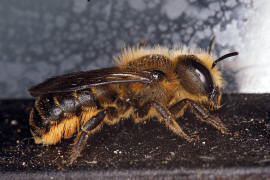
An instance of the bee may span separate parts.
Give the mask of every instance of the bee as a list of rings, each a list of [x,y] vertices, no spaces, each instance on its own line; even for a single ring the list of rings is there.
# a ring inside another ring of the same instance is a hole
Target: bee
[[[67,74],[50,78],[43,82],[29,89],[30,94],[36,98],[34,106],[31,111],[29,120],[31,132],[36,144],[50,145],[58,143],[62,138],[69,138],[76,134],[70,157],[69,165],[73,163],[81,153],[84,148],[89,137],[101,129],[104,124],[113,125],[117,123],[122,119],[132,118],[135,123],[140,123],[148,119],[155,117],[170,130],[177,135],[189,142],[196,140],[197,138],[186,134],[176,120],[178,118],[182,116],[187,108],[201,121],[209,124],[224,134],[229,134],[229,130],[218,117],[211,115],[210,111],[219,109],[221,101],[221,90],[223,83],[221,72],[217,69],[216,64],[220,61],[232,56],[238,55],[238,52],[233,52],[215,59],[211,52],[212,40],[208,50],[193,50],[185,48],[175,48],[171,49],[160,46],[136,46],[132,48],[125,48],[115,60],[118,65],[113,67]]]

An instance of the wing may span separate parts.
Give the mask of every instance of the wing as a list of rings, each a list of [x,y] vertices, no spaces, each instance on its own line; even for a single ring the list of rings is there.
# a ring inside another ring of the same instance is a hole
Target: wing
[[[94,86],[98,86],[111,84],[130,83],[149,83],[153,80],[151,74],[149,71],[135,72],[127,72],[129,71],[124,72],[115,66],[110,68],[106,68],[97,70],[78,72],[68,74],[60,76],[57,76],[50,78],[39,84],[30,88],[29,91],[31,95],[35,97],[46,94],[67,92],[86,89]]]

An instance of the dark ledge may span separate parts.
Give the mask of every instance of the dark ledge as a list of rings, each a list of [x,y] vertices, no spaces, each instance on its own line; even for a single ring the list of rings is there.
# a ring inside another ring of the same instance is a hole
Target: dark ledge
[[[135,124],[130,120],[123,121],[115,126],[105,126],[101,131],[90,138],[88,144],[81,157],[71,166],[67,167],[61,164],[68,158],[67,154],[72,147],[73,139],[64,140],[59,144],[52,146],[35,145],[30,135],[28,123],[28,116],[33,100],[0,100],[0,178],[12,178],[25,179],[29,178],[46,179],[52,178],[56,179],[73,178],[107,178],[111,179],[144,178],[151,179],[168,177],[172,179],[178,178],[191,179],[201,178],[239,179],[262,179],[270,176],[270,94],[234,94],[224,95],[222,109],[212,113],[218,115],[233,133],[232,136],[224,135],[208,125],[200,122],[188,111],[183,118],[178,121],[187,133],[200,136],[200,141],[189,143],[168,131],[164,125],[160,124],[155,120],[148,121],[144,124]]]

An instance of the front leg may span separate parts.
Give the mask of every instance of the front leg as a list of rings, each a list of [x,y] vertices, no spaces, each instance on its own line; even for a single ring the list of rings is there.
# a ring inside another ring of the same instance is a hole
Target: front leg
[[[182,114],[187,107],[190,107],[192,112],[193,113],[203,122],[205,122],[211,125],[220,131],[224,134],[230,134],[229,131],[224,124],[219,118],[212,115],[210,113],[206,108],[199,104],[189,99],[184,99],[171,106],[169,109],[171,113],[176,114]]]

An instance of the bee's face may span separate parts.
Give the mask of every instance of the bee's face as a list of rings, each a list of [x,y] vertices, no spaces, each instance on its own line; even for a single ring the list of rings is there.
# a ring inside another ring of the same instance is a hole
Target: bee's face
[[[180,57],[177,63],[176,70],[175,69],[176,73],[177,74],[181,84],[185,90],[189,92],[190,94],[201,97],[206,97],[207,101],[206,104],[210,105],[214,109],[219,107],[220,103],[220,98],[221,96],[220,89],[215,83],[212,75],[207,67],[199,61],[197,57],[192,55],[188,55],[184,57]]]

